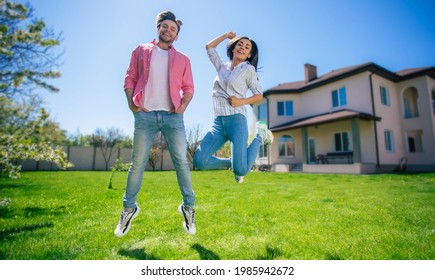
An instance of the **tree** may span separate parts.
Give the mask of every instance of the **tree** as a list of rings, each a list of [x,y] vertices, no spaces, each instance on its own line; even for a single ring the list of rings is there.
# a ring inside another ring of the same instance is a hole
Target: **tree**
[[[155,171],[157,166],[157,164],[161,159],[162,150],[160,146],[153,144],[150,150],[150,152],[148,160],[148,164],[152,167],[153,171]]]
[[[217,151],[216,156],[224,158],[228,158],[231,157],[231,143],[232,142],[228,141],[221,147],[222,148]]]
[[[124,164],[122,159],[120,156],[116,161],[115,165],[113,167],[112,165],[112,170],[111,175],[109,179],[109,181],[108,188],[111,189],[113,188],[113,178],[116,171],[128,171],[130,164],[129,163],[125,164]]]
[[[120,129],[111,127],[105,130],[101,129],[96,129],[95,133],[91,135],[90,143],[95,147],[100,149],[105,162],[105,170],[108,170],[108,165],[115,151],[114,149],[117,144],[122,141],[124,137]]]
[[[32,7],[27,7],[22,4],[3,0],[0,0],[0,93],[11,98],[15,97],[19,94],[27,96],[32,94],[34,89],[39,88],[43,88],[51,92],[58,92],[57,88],[47,83],[45,79],[56,78],[60,77],[61,73],[52,69],[58,66],[58,60],[61,54],[54,53],[54,47],[60,44],[61,37],[60,33],[56,35],[51,29],[46,28],[44,21],[34,18]]]
[[[155,171],[158,163],[162,163],[163,161],[163,154],[164,150],[167,150],[167,144],[161,132],[159,132],[154,136],[152,147],[151,147],[149,156],[148,160],[148,164],[152,167],[153,171]]]
[[[190,160],[193,165],[193,157],[196,151],[199,146],[200,142],[203,137],[202,128],[198,123],[197,125],[192,127],[188,127],[186,130],[187,144],[187,150],[189,162]],[[192,169],[195,169],[194,165]]]
[[[0,104],[1,110],[0,117],[0,175],[6,171],[10,177],[18,178],[21,170],[20,161],[27,159],[45,160],[57,163],[62,168],[66,168],[72,165],[67,160],[67,155],[59,148],[52,146],[64,140],[65,132],[61,130],[58,124],[50,120],[47,110],[41,107],[42,99],[33,92],[37,88],[42,88],[51,92],[55,92],[59,90],[45,81],[47,79],[60,77],[60,72],[52,69],[56,66],[60,54],[54,53],[53,47],[60,45],[60,35],[56,35],[50,30],[46,28],[44,22],[35,18],[32,9],[21,4],[8,1],[0,0]]]
[[[92,145],[88,141],[92,138],[89,136],[83,135],[78,128],[74,133],[68,133],[67,137],[65,141],[65,145],[70,146],[79,146],[83,147],[90,146]]]
[[[32,105],[26,106],[18,105],[7,98],[0,96],[1,121],[0,122],[0,178],[3,172],[7,172],[9,177],[14,178],[19,178],[21,169],[20,161],[27,159],[42,160],[52,161],[62,168],[66,168],[72,166],[67,160],[67,154],[60,148],[53,148],[49,138],[44,136],[44,128],[49,122],[47,112],[42,108],[37,114],[33,114]]]

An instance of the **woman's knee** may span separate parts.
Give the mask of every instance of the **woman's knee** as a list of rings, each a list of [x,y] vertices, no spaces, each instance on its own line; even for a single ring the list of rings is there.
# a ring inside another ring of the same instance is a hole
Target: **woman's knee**
[[[201,152],[197,150],[194,155],[193,160],[193,164],[195,168],[201,170],[205,168],[205,161],[203,157],[201,156]]]

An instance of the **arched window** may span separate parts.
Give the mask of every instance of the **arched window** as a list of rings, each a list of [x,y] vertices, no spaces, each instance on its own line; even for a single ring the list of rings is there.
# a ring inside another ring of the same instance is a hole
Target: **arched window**
[[[295,155],[295,145],[293,137],[292,137],[288,135],[284,135],[279,138],[279,156],[286,157],[294,157]]]
[[[408,119],[409,118],[414,118],[419,117],[418,106],[418,102],[417,104],[418,98],[418,93],[416,88],[415,87],[411,87],[407,89],[406,89],[403,94],[404,114],[404,118]]]

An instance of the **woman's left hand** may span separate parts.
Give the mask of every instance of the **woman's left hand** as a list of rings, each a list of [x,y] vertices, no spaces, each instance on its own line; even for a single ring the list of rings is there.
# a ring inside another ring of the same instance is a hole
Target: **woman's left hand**
[[[245,99],[240,99],[236,97],[232,96],[228,97],[227,99],[232,107],[237,107],[241,106],[245,104],[243,101]]]

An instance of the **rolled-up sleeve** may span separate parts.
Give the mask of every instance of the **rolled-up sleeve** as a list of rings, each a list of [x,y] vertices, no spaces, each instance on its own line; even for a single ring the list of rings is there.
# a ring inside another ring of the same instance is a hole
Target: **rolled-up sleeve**
[[[181,89],[183,94],[185,93],[189,93],[194,94],[194,86],[193,77],[190,60],[187,57],[186,59],[185,69],[184,71],[182,81],[182,85]]]
[[[139,74],[137,65],[138,61],[138,47],[132,52],[129,65],[126,72],[124,83],[124,89],[135,89],[138,79]]]

